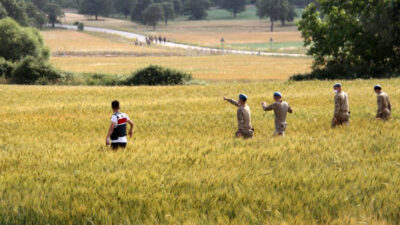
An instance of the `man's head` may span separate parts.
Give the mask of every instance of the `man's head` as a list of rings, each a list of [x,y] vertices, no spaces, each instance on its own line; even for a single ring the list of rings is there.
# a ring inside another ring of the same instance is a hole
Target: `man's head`
[[[342,88],[342,85],[339,83],[337,83],[333,85],[333,88],[336,93],[337,93],[341,92]]]
[[[241,104],[245,104],[248,98],[245,94],[239,94],[239,103]]]
[[[111,103],[112,109],[114,112],[120,111],[119,110],[120,106],[119,101],[115,100]]]
[[[382,92],[382,87],[378,84],[374,86],[374,91],[378,94]]]
[[[282,94],[279,92],[275,92],[273,95],[273,99],[276,101],[280,101],[282,98]]]

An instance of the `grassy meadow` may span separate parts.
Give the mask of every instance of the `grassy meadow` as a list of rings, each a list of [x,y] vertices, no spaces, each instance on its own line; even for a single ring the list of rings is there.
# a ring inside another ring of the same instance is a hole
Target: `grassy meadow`
[[[352,116],[351,126],[332,130],[329,126],[333,111],[333,99],[332,82],[321,81],[305,82],[270,81],[242,83],[215,83],[205,86],[151,87],[74,87],[52,86],[0,86],[0,119],[2,123],[0,130],[0,224],[305,224],[397,224],[400,220],[400,115],[397,109],[400,79],[386,80],[343,81],[344,89],[349,93]],[[121,100],[122,111],[127,113],[135,123],[135,133],[126,150],[113,152],[103,145],[111,114],[109,103],[115,99]],[[248,94],[256,134],[253,140],[245,141],[232,138],[236,128],[236,108],[222,100],[222,96],[236,97],[241,92]],[[281,91],[294,110],[294,114],[288,116],[288,129],[286,138],[273,138],[273,113],[263,113],[260,107],[260,101],[271,102],[273,91]],[[393,119],[386,123],[374,120],[377,99],[371,88],[374,83],[380,83],[391,97],[394,110]]]
[[[270,24],[267,20],[251,19],[247,20],[237,19],[231,19],[221,20],[217,19],[209,20],[190,21],[177,19],[179,20],[170,21],[167,26],[162,23],[159,24],[156,31],[153,31],[151,27],[142,25],[126,20],[111,18],[100,17],[98,21],[92,19],[75,13],[65,13],[65,18],[62,22],[68,24],[72,24],[76,21],[81,21],[87,26],[109,28],[131,32],[141,33],[147,35],[165,36],[169,40],[176,42],[211,47],[219,47],[221,38],[224,37],[226,45],[239,44],[269,43],[270,38],[273,38],[274,42],[283,44],[296,43],[295,47],[302,49],[302,45],[303,41],[295,23],[289,23],[285,26],[281,26],[279,22],[275,24],[275,32],[270,32]],[[244,49],[253,50],[250,47]],[[260,49],[263,50],[270,50],[268,49]]]
[[[310,71],[312,62],[311,58],[294,58],[272,57],[249,56],[227,55],[217,56],[165,57],[52,57],[51,61],[56,67],[66,71],[77,72],[91,72],[117,74],[129,74],[136,70],[147,66],[151,64],[164,66],[192,73],[194,78],[198,79],[211,81],[230,80],[258,80],[275,79],[284,80],[297,73],[304,73]]]
[[[69,30],[54,30],[50,29],[41,32],[44,38],[46,45],[50,48],[53,55],[76,56],[82,56],[99,55],[103,56],[108,54],[119,56],[129,55],[148,56],[152,56],[156,55],[160,56],[179,55],[184,55],[185,51],[181,49],[173,49],[155,45],[149,46],[135,46],[133,40],[114,35],[96,32],[81,32]]]

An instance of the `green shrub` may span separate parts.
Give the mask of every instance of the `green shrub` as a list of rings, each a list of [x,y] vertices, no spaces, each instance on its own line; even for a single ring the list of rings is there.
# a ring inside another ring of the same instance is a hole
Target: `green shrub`
[[[139,70],[135,72],[126,80],[125,84],[128,85],[154,85],[152,86],[159,85],[181,85],[186,83],[192,80],[192,75],[190,74],[158,66],[150,65],[149,67]]]
[[[77,27],[79,31],[83,31],[84,29],[84,24],[83,23],[79,23],[77,26]]]
[[[82,74],[83,78],[83,84],[86,85],[106,86],[115,86],[123,84],[123,81],[125,77],[123,77],[119,75],[105,74],[96,73],[94,74]]]
[[[30,56],[28,56],[16,64],[12,72],[11,77],[11,82],[18,84],[53,84],[58,82],[61,77],[60,72],[56,71],[50,64],[34,58]]]
[[[324,68],[320,68],[314,69],[311,73],[305,74],[299,74],[291,76],[290,80],[296,81],[311,80],[338,80],[338,79],[342,80],[365,79],[376,79],[389,78],[400,77],[400,71],[393,72],[384,70],[385,69],[371,71],[367,66],[363,67],[359,66],[355,66],[349,67],[345,70],[341,67],[334,65],[330,64]]]
[[[14,64],[12,62],[8,61],[3,58],[0,57],[0,77],[3,77],[3,79],[9,79],[11,76],[12,71],[14,67]]]
[[[15,62],[20,60],[28,56],[32,56],[38,59],[48,60],[49,56],[49,49],[45,46],[43,37],[42,36],[37,29],[21,27],[20,25],[13,20],[9,18],[4,19],[0,20],[0,56],[9,61]]]

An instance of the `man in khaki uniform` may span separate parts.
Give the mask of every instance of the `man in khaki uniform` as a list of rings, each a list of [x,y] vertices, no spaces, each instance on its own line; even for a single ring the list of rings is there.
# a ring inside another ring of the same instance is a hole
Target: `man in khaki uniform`
[[[389,100],[389,96],[384,92],[382,91],[382,87],[379,85],[375,85],[374,88],[374,90],[377,94],[377,101],[378,109],[376,117],[377,119],[388,120],[390,119],[391,115],[391,105]]]
[[[242,94],[239,95],[239,100],[237,101],[234,100],[226,97],[223,99],[238,107],[237,113],[238,127],[238,131],[234,135],[238,138],[242,137],[246,139],[251,138],[252,138],[254,133],[254,129],[252,128],[251,119],[251,113],[250,108],[246,103],[247,99],[248,99],[246,95]]]
[[[333,86],[335,94],[334,101],[335,106],[334,109],[334,116],[331,123],[332,127],[333,128],[340,125],[349,125],[350,112],[349,109],[348,95],[343,91],[342,90],[342,85],[338,83]]]
[[[282,94],[279,92],[275,92],[273,95],[275,102],[269,105],[268,105],[264,102],[261,104],[264,111],[269,111],[274,110],[275,120],[275,127],[274,136],[284,136],[287,125],[286,119],[288,111],[289,113],[293,112],[291,108],[287,102],[283,101],[282,100]]]

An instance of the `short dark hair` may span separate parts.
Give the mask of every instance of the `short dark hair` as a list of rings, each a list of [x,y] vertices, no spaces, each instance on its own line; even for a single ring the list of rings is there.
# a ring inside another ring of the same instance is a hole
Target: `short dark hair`
[[[115,100],[114,100],[111,105],[113,109],[119,109],[120,106],[119,101]]]

